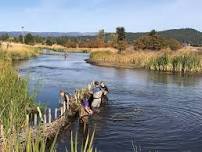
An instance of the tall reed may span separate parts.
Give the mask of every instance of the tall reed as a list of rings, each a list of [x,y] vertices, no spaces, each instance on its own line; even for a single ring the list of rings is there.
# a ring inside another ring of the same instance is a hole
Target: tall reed
[[[110,66],[110,65],[130,67],[137,68],[144,68],[152,70],[162,71],[177,72],[184,72],[182,73],[191,72],[199,72],[202,70],[201,61],[202,57],[196,52],[194,52],[190,50],[182,50],[174,52],[175,51],[166,50],[164,51],[156,51],[158,52],[150,51],[138,51],[125,53],[121,54],[103,51],[104,52],[95,52],[91,53],[90,57],[90,61],[97,64],[102,65],[106,65]]]
[[[152,60],[151,61],[146,67],[152,70],[163,71],[176,72],[180,72],[184,73],[189,72],[200,72],[201,70],[201,59],[197,53],[191,52],[182,52],[172,53],[166,52],[161,55],[156,57]]]
[[[28,88],[27,81],[23,79],[20,78],[17,73],[10,64],[11,63],[4,62],[1,64],[0,71],[0,119],[3,123],[5,128],[9,131],[9,128],[16,127],[14,128],[19,128],[24,124],[26,116],[26,110],[27,108],[35,106],[34,102],[34,97],[30,96],[28,92]]]

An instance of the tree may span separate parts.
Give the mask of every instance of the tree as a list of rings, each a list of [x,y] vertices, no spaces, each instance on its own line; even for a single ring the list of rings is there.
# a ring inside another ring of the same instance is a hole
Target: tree
[[[105,34],[104,29],[103,29],[99,31],[97,37],[97,42],[98,44],[97,43],[98,47],[104,47],[105,45]]]
[[[27,33],[29,34],[25,35],[25,44],[33,45],[34,43],[34,38],[31,33]]]
[[[126,37],[125,28],[123,27],[118,27],[116,28],[117,42],[117,49],[119,50],[119,54],[120,53],[124,50],[126,49],[127,41],[126,42]]]
[[[118,27],[116,28],[117,40],[120,41],[124,41],[126,39],[125,28],[123,27]]]
[[[156,30],[152,30],[149,34],[149,36],[156,36],[157,34]]]
[[[23,43],[23,36],[21,35],[19,35],[18,40],[19,42]]]
[[[49,39],[46,40],[46,45],[51,46],[53,45],[53,42]]]
[[[6,41],[10,38],[9,37],[8,33],[4,34],[0,37],[0,40],[5,41]]]
[[[146,36],[141,37],[134,42],[134,50],[161,50],[166,48],[170,48],[172,50],[176,50],[180,48],[181,48],[181,44],[176,40],[174,39],[170,39],[156,35],[155,36],[148,35]]]

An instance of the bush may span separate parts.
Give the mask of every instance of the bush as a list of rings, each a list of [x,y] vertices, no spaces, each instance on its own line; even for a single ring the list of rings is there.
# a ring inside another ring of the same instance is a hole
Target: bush
[[[172,50],[176,50],[182,47],[181,46],[181,45],[177,40],[173,39],[168,39],[161,37],[157,35],[147,35],[149,36],[144,36],[138,39],[134,42],[134,50],[159,50],[167,48],[170,48]]]

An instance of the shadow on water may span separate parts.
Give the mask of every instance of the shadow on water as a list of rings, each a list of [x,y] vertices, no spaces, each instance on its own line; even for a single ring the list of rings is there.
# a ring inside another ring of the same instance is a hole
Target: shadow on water
[[[157,72],[153,71],[149,71],[150,75],[148,78],[150,79],[147,81],[154,81],[154,83],[169,84],[176,84],[176,85],[184,87],[189,86],[194,87],[192,86],[197,86],[200,82],[200,77],[201,76],[192,74],[190,75],[187,74],[173,73]]]
[[[181,152],[183,151],[198,152],[199,149],[202,149],[202,77],[193,75],[182,76],[174,74],[163,73],[140,70],[118,69],[114,68],[98,67],[85,63],[84,59],[88,59],[88,54],[81,54],[69,54],[65,60],[63,55],[43,55],[37,58],[24,62],[19,65],[21,76],[30,75],[30,88],[40,80],[42,83],[37,99],[42,102],[53,108],[58,105],[58,91],[62,88],[72,92],[77,88],[81,88],[93,80],[104,80],[110,89],[109,97],[110,101],[103,109],[99,115],[93,116],[90,120],[90,128],[95,128],[96,135],[95,138],[95,145],[98,150],[106,152],[125,152],[132,151],[132,141],[144,151],[154,150],[170,152],[177,151]],[[59,151],[63,151],[68,144],[70,132],[68,130],[62,134],[58,144]],[[74,132],[79,132],[79,127],[77,121],[71,127]]]

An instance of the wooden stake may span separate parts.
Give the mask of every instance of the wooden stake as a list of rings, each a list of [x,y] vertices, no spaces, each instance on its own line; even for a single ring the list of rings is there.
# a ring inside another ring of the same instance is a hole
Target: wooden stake
[[[69,108],[70,101],[69,96],[66,96],[67,98],[66,97],[67,101],[66,109],[69,110],[70,106]]]
[[[51,123],[52,118],[51,117],[51,107],[50,109],[49,107],[48,112],[49,118],[48,116],[49,120],[48,118],[48,123]]]
[[[61,113],[61,117],[63,115],[64,111],[63,112],[63,107],[60,108]]]
[[[46,124],[47,123],[46,112],[44,115],[44,124]]]
[[[57,119],[57,114],[58,110],[59,109],[55,108],[55,119]]]
[[[37,120],[38,122],[37,117],[37,113],[35,113],[34,116],[34,126],[37,126]]]
[[[0,121],[0,138],[3,138],[4,134],[3,127],[3,125]]]
[[[27,113],[26,118],[26,124],[29,128],[29,115]]]

